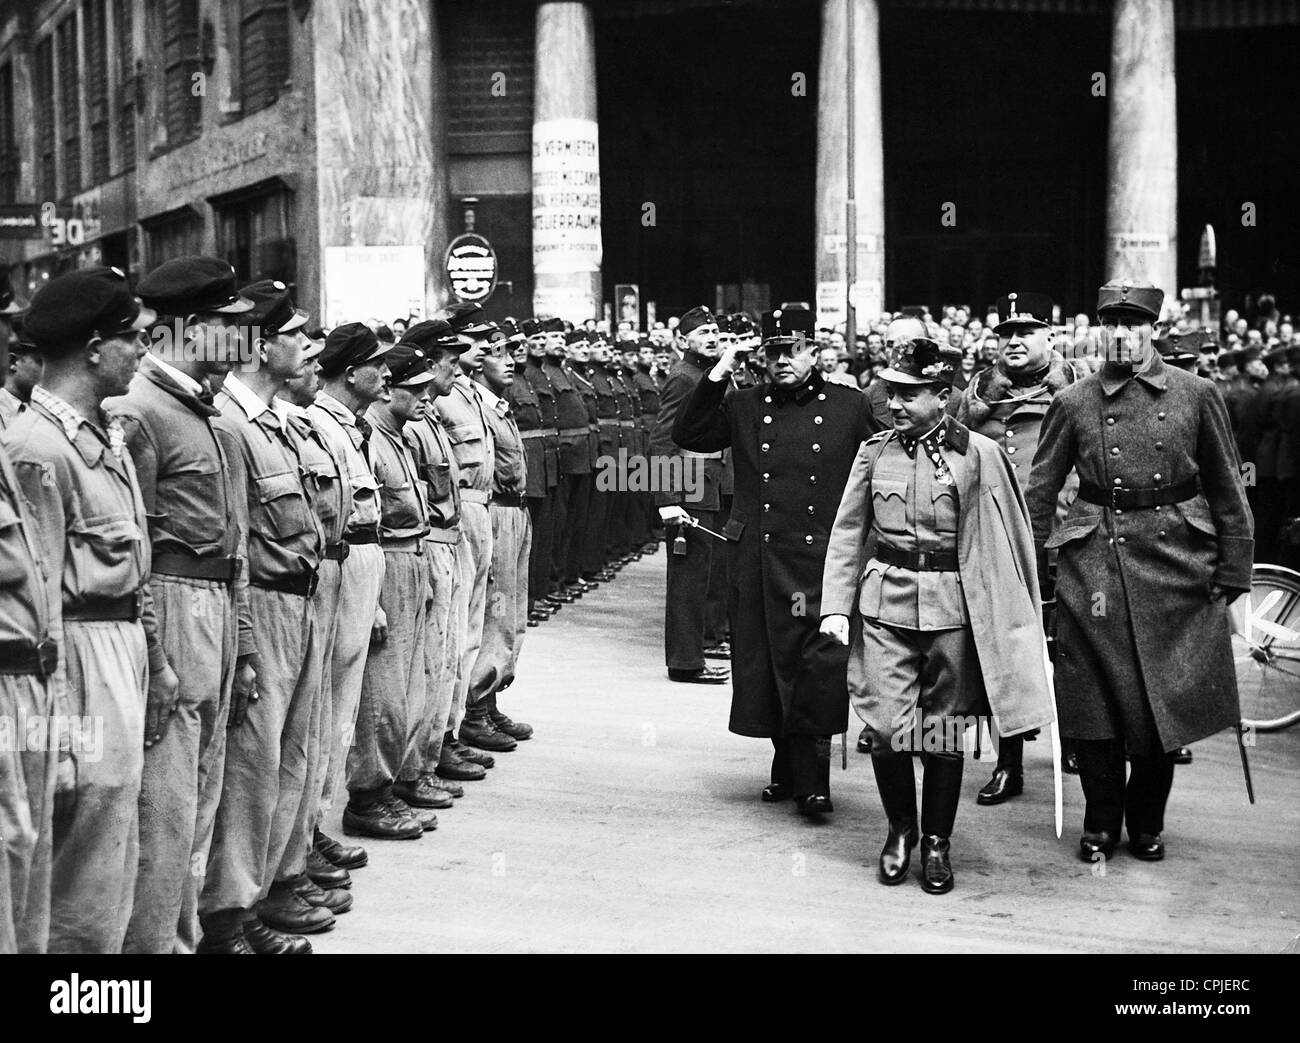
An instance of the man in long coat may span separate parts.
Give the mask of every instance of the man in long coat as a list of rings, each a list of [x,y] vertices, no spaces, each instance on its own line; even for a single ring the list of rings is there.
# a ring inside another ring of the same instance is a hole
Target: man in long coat
[[[949,844],[960,794],[965,730],[990,708],[1001,735],[1014,736],[1053,721],[1032,542],[1026,508],[1008,458],[995,443],[944,414],[961,352],[920,337],[894,346],[885,378],[894,429],[870,440],[858,451],[831,532],[822,585],[822,632],[850,644],[849,685],[855,708],[870,732],[873,769],[890,826],[878,868],[883,884],[905,881],[913,846],[922,841],[922,889],[937,894],[953,889]],[[919,831],[909,734],[920,729],[926,757]],[[849,616],[857,610],[862,627],[851,629]]]
[[[698,384],[672,428],[675,443],[698,453],[731,448],[735,465],[735,494],[730,518],[725,527],[729,556],[729,615],[732,622],[733,697],[729,730],[742,735],[771,738],[775,748],[770,785],[761,792],[763,801],[779,801],[793,795],[805,815],[833,811],[829,795],[829,738],[847,725],[846,653],[819,631],[821,573],[832,521],[857,448],[876,429],[865,397],[856,389],[827,383],[814,368],[815,342],[782,335],[779,311],[774,313],[764,343],[771,385],[728,392],[731,374],[743,363],[743,348],[733,344]]]
[[[1213,383],[1165,364],[1152,347],[1151,334],[1164,295],[1159,289],[1126,283],[1101,287],[1098,309],[1107,361],[1097,373],[1064,389],[1051,401],[1026,492],[1037,546],[1058,549],[1058,649],[1054,672],[1064,738],[1074,739],[1087,806],[1080,852],[1085,861],[1111,853],[1126,820],[1133,854],[1148,861],[1163,858],[1163,820],[1178,747],[1237,724],[1240,716],[1226,604],[1250,588],[1253,545],[1251,521],[1224,402]],[[1052,533],[1058,493],[1072,467],[1079,473],[1079,494],[1062,525]],[[1133,766],[1125,787],[1125,751]]]

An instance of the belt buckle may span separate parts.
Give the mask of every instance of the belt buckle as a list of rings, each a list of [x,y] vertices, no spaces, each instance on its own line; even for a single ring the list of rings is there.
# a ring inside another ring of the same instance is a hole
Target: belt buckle
[[[134,621],[141,620],[143,613],[143,607],[145,592],[145,588],[142,587],[136,591],[134,595],[135,601],[135,612]]]
[[[924,551],[918,551],[916,559],[918,571],[927,571],[930,560],[930,552]]]
[[[346,561],[351,553],[351,548],[349,543],[345,540],[340,540],[341,552],[341,556],[340,561]]]
[[[319,580],[319,576],[317,572],[314,571],[310,573],[307,586],[307,597],[310,597],[314,595],[317,589]]]
[[[1116,510],[1122,509],[1120,505],[1119,495],[1125,491],[1122,486],[1112,486],[1110,492],[1110,508]]]
[[[46,677],[52,675],[56,671],[58,662],[58,649],[57,642],[52,638],[47,637],[37,644],[37,654],[38,664],[41,676]]]

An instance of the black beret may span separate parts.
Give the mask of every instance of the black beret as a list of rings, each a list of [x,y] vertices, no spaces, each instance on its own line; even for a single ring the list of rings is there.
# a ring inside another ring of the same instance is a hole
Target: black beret
[[[433,376],[429,369],[429,358],[425,350],[408,343],[402,343],[390,348],[385,357],[390,373],[390,386],[418,387],[432,380]]]
[[[678,325],[678,333],[683,336],[702,326],[716,323],[715,317],[710,309],[706,306],[700,305],[689,310],[680,317]]]
[[[446,320],[435,318],[419,322],[409,327],[398,343],[420,348],[430,357],[437,351],[446,351],[459,355],[469,347],[454,333]]]
[[[197,313],[241,314],[253,309],[253,303],[237,292],[237,278],[234,268],[225,261],[205,256],[183,256],[165,262],[141,279],[137,289],[145,304],[163,314],[182,316]]]
[[[258,326],[264,334],[272,336],[301,329],[307,325],[308,313],[295,307],[286,284],[278,280],[260,280],[239,290],[241,296],[253,302],[253,308],[241,318],[241,325]]]
[[[336,327],[326,336],[324,349],[318,362],[321,372],[328,377],[339,376],[349,367],[358,366],[381,358],[391,349],[389,345],[381,344],[373,331],[363,323],[352,322]]]
[[[570,345],[580,343],[587,343],[589,339],[586,331],[579,328],[568,331],[565,335],[566,344]]]
[[[513,318],[507,317],[498,325],[501,331],[507,341],[519,341],[525,338],[525,334],[521,330],[520,324]]]
[[[397,339],[392,329],[386,324],[381,323],[375,327],[375,332],[377,337],[381,342],[388,343],[394,343]]]
[[[142,309],[139,299],[131,293],[125,274],[118,268],[95,267],[73,271],[53,278],[35,294],[23,321],[23,335],[45,352],[76,346],[93,338],[133,333],[148,328],[157,317],[150,309]]]

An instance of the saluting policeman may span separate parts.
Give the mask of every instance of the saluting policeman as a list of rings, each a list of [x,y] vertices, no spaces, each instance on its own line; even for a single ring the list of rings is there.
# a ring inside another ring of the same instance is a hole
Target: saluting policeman
[[[254,306],[248,298],[230,298],[235,275],[228,263],[209,257],[180,257],[164,263],[146,276],[137,288],[148,307],[158,312],[150,353],[144,357],[126,396],[104,404],[122,422],[149,518],[153,555],[150,585],[163,649],[181,681],[175,708],[148,706],[140,813],[140,864],[135,905],[124,951],[147,953],[194,952],[199,940],[198,896],[209,851],[223,780],[228,722],[241,723],[256,679],[252,665],[253,638],[248,596],[246,524],[227,454],[214,427],[214,393],[238,359],[236,322]]]
[[[1126,825],[1131,853],[1144,861],[1164,858],[1164,814],[1179,747],[1238,723],[1240,716],[1227,604],[1251,588],[1252,526],[1226,409],[1214,383],[1165,364],[1152,347],[1152,324],[1158,319],[1164,292],[1148,285],[1117,281],[1099,289],[1098,310],[1105,361],[1098,372],[1061,391],[1049,406],[1026,493],[1037,546],[1058,551],[1058,648],[1054,672],[1063,737],[1073,738],[1087,804],[1079,856],[1088,862],[1112,853]],[[1058,495],[1072,468],[1079,475],[1079,494],[1062,524],[1054,530]],[[1126,785],[1126,753],[1132,766]]]
[[[146,513],[122,426],[101,410],[104,399],[125,394],[146,346],[140,331],[154,318],[130,292],[125,275],[116,268],[90,268],[55,277],[34,296],[24,329],[46,361],[31,403],[6,432],[6,443],[23,495],[31,509],[51,603],[62,607],[51,621],[51,634],[63,653],[58,683],[66,686],[66,706],[75,718],[103,721],[102,750],[71,752],[76,774],[71,806],[54,820],[50,951],[68,953],[120,952],[131,914],[139,859],[138,805],[143,767],[146,704],[167,714],[175,703],[179,684],[159,640],[148,582],[151,560]]]

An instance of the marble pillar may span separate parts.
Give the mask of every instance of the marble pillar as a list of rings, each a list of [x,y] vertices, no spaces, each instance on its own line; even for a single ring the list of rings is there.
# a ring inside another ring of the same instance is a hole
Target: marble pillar
[[[313,5],[320,244],[323,255],[323,318],[326,324],[379,318],[386,322],[405,314],[427,315],[449,299],[442,259],[448,243],[448,204],[446,158],[446,86],[434,4],[426,0],[334,0]]]
[[[856,204],[856,275],[853,302],[859,332],[880,315],[884,304],[884,196],[878,0],[823,0],[819,72],[817,81],[816,238],[815,246],[818,326],[844,323],[848,307],[846,299],[848,150],[848,7],[853,6],[854,191]]]
[[[542,2],[537,9],[532,176],[534,291],[534,314],[558,316],[577,323],[601,315],[601,201],[596,89],[594,22],[591,4],[576,2]]]
[[[1174,0],[1114,0],[1110,74],[1108,83],[1109,109],[1106,278],[1151,282],[1165,291],[1166,302],[1177,300],[1177,153]]]

